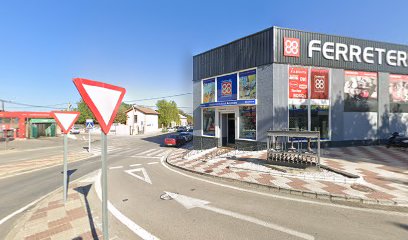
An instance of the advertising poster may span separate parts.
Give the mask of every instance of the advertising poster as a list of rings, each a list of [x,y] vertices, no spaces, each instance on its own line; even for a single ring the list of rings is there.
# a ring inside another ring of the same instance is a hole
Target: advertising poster
[[[208,109],[203,109],[203,134],[206,135],[214,136],[215,134],[215,110],[210,108],[206,108]]]
[[[203,103],[215,102],[215,79],[209,79],[203,81]]]
[[[217,78],[217,101],[222,101],[237,100],[237,74],[232,74],[230,75],[223,76]]]
[[[389,77],[389,84],[390,106],[390,111],[393,112],[408,112],[408,75],[398,75],[390,74]]]
[[[239,73],[239,99],[256,99],[256,70],[250,70],[243,72]]]
[[[344,99],[344,112],[377,112],[378,107],[377,94],[377,73],[370,72],[350,71],[345,71]]]
[[[311,72],[311,99],[328,99],[329,97],[329,71],[326,69],[312,69]]]
[[[307,99],[308,97],[308,68],[290,67],[289,70],[289,98],[294,99]]]

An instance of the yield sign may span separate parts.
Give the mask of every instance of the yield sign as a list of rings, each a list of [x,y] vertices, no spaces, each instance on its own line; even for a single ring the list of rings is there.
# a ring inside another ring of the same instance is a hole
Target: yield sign
[[[117,113],[123,98],[126,91],[125,89],[120,87],[104,83],[81,78],[74,78],[73,81],[84,101],[88,106],[98,121],[102,130],[105,134],[109,134],[108,133]]]
[[[137,178],[150,184],[152,184],[152,183],[149,176],[148,175],[145,169],[146,168],[139,168],[135,169],[125,170],[125,172],[132,176],[136,177]],[[142,176],[135,174],[135,172],[141,172],[142,174]]]
[[[80,112],[76,112],[60,111],[52,111],[51,114],[58,124],[64,134],[67,134],[70,130],[74,124],[77,120],[80,114]]]

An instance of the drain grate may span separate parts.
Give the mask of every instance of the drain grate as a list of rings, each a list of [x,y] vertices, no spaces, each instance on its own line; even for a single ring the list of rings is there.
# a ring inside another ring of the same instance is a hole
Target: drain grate
[[[354,184],[351,185],[351,188],[355,190],[368,193],[373,192],[375,192],[375,190],[369,187],[359,184],[354,183]]]

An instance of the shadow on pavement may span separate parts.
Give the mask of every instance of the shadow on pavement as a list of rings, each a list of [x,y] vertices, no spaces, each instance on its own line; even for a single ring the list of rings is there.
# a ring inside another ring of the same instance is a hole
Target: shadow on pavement
[[[400,223],[392,222],[392,224],[405,230],[408,231],[408,224],[404,224]]]
[[[97,240],[99,240],[98,235],[96,231],[95,225],[94,223],[92,214],[87,196],[92,186],[92,184],[88,184],[88,185],[75,188],[76,191],[84,195],[85,202],[86,206],[87,213],[90,226],[92,235],[92,239]],[[74,240],[81,240],[84,238],[80,237],[76,237],[78,238],[74,238]]]

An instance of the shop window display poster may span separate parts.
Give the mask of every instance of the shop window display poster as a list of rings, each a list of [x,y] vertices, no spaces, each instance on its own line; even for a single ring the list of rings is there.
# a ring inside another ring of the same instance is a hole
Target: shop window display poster
[[[377,73],[369,72],[349,71],[345,71],[344,96],[344,112],[377,112],[378,107],[377,90]]]

